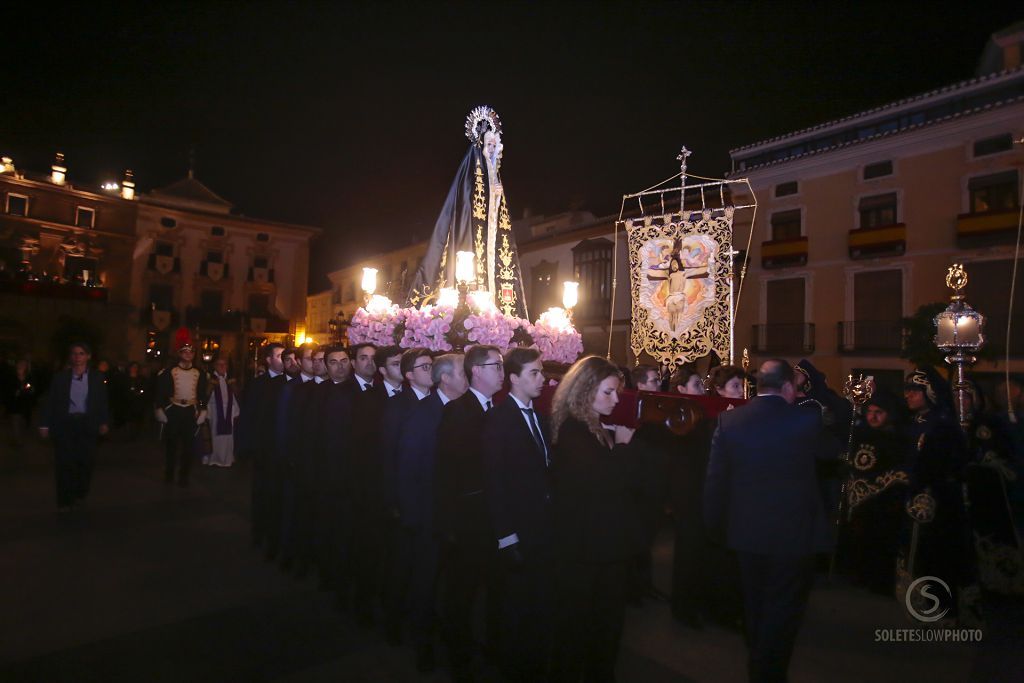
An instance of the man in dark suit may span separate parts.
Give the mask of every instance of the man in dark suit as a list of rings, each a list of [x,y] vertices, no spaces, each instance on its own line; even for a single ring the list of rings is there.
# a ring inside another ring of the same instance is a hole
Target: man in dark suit
[[[410,535],[402,532],[399,522],[397,480],[397,453],[400,435],[410,412],[419,402],[429,396],[432,386],[432,359],[428,348],[410,348],[402,354],[400,368],[405,381],[405,389],[391,400],[386,401],[380,434],[379,453],[382,459],[383,491],[386,518],[385,522],[388,548],[382,570],[387,576],[384,599],[385,615],[385,636],[390,645],[401,644],[401,624],[407,595],[409,561],[412,551]]]
[[[402,349],[396,345],[376,349],[372,363],[378,370],[380,379],[357,395],[353,408],[352,427],[353,538],[353,606],[357,622],[364,627],[373,625],[373,601],[379,596],[382,586],[381,563],[387,548],[385,540],[387,515],[383,489],[383,459],[380,449],[381,428],[386,403],[402,391],[401,363]],[[357,352],[357,381],[363,383],[364,377],[359,374],[364,348]]]
[[[817,460],[837,457],[840,445],[822,426],[820,412],[803,410],[793,405],[797,394],[792,367],[782,359],[765,360],[758,373],[758,396],[745,406],[721,413],[712,443],[704,491],[704,517],[710,533],[724,534],[728,546],[737,552],[740,567],[749,655],[748,672],[750,681],[785,681],[791,653],[813,581],[815,554],[830,550],[830,525],[824,509],[816,473]]]
[[[515,348],[505,355],[504,366],[510,389],[509,398],[488,415],[483,434],[485,495],[496,540],[502,575],[501,638],[501,668],[504,680],[529,682],[543,680],[550,644],[552,559],[552,532],[548,445],[551,441],[545,423],[535,411],[533,401],[540,396],[545,381],[540,352],[529,348]]]
[[[266,372],[248,381],[245,387],[241,402],[245,409],[240,416],[238,433],[239,441],[238,447],[241,459],[252,462],[251,528],[253,545],[260,545],[266,540],[268,531],[267,510],[270,481],[269,461],[272,456],[274,439],[274,407],[277,390],[285,382],[283,358],[284,346],[278,343],[271,343],[262,348],[262,356]]]
[[[62,370],[55,375],[41,413],[39,431],[42,438],[52,437],[55,455],[55,477],[58,510],[65,511],[88,496],[95,459],[98,437],[107,433],[109,420],[108,393],[103,377],[97,372],[90,372],[91,349],[85,342],[75,342],[70,347],[70,368]]]
[[[444,560],[443,612],[446,631],[445,636],[455,681],[471,680],[470,666],[473,646],[472,627],[473,606],[482,587],[487,589],[487,646],[493,649],[497,643],[498,614],[496,561],[497,551],[484,494],[482,437],[486,413],[493,408],[492,398],[502,386],[504,377],[502,356],[496,346],[475,345],[465,353],[464,367],[470,386],[466,394],[444,406],[437,437],[435,488],[437,531],[447,543]]]
[[[396,462],[397,502],[400,531],[406,538],[410,554],[407,559],[405,580],[408,586],[411,630],[416,646],[416,663],[418,671],[429,672],[434,669],[433,639],[434,635],[436,583],[438,571],[438,544],[435,535],[434,512],[434,480],[436,460],[437,434],[444,406],[460,397],[467,391],[468,385],[464,371],[464,357],[460,354],[446,354],[433,359],[432,379],[437,388],[411,409],[399,437]]]

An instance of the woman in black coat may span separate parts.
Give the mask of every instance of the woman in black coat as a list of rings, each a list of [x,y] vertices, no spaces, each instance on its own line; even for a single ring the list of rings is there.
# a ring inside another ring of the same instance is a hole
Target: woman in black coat
[[[612,681],[623,627],[629,562],[637,547],[638,513],[635,498],[642,484],[641,460],[628,447],[635,430],[618,425],[613,431],[603,428],[599,418],[610,415],[618,400],[618,390],[623,377],[617,368],[603,358],[589,355],[572,366],[559,385],[552,402],[552,473],[556,560],[556,607],[551,680],[571,682]]]

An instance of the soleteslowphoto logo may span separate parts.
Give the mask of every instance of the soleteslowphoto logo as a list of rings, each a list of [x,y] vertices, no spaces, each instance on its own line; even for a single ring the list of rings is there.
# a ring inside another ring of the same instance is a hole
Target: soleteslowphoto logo
[[[904,598],[905,607],[912,618],[923,624],[934,624],[948,615],[953,604],[953,593],[946,581],[934,576],[923,576],[916,579],[908,586]],[[916,628],[897,629],[891,628],[875,629],[875,642],[929,642],[952,643],[976,643],[981,641],[983,635],[981,629],[954,628],[938,628],[934,626]]]
[[[947,583],[938,577],[930,576],[922,576],[913,581],[908,587],[905,597],[905,605],[910,615],[919,621],[929,623],[942,619],[949,611],[949,604],[952,599],[952,592]]]

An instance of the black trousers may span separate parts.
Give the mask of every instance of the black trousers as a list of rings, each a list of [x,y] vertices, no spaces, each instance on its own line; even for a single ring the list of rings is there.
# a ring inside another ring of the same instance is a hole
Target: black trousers
[[[449,544],[444,551],[442,570],[443,591],[442,595],[443,633],[453,671],[460,673],[469,665],[473,654],[473,621],[474,607],[481,592],[485,592],[485,647],[493,651],[499,651],[500,607],[501,586],[497,565],[497,545],[495,541],[486,537],[460,540]]]
[[[553,646],[551,668],[551,681],[561,683],[604,683],[613,681],[623,628],[629,566],[629,560],[607,564],[585,564],[563,561],[556,569],[556,593]]]
[[[438,545],[433,533],[422,528],[409,528],[396,523],[393,535],[393,550],[391,556],[391,573],[385,597],[386,619],[393,625],[400,624],[404,617],[408,615],[411,634],[416,645],[432,644],[436,619],[435,607],[438,566]]]
[[[751,683],[772,683],[785,681],[795,641],[813,582],[815,559],[813,555],[783,556],[738,552],[738,556],[743,593],[748,651],[748,676]]]
[[[66,507],[78,500],[86,498],[89,492],[97,448],[97,435],[90,430],[84,417],[70,416],[66,422],[52,429],[51,436],[54,444],[56,497],[58,507]]]
[[[164,427],[165,451],[165,481],[173,481],[177,469],[179,483],[187,484],[192,461],[195,457],[195,439],[197,427],[196,421],[197,415],[195,407],[173,405],[164,410],[168,420]]]
[[[501,634],[500,632],[502,679],[507,682],[528,683],[545,680],[551,649],[554,587],[553,564],[550,558],[528,559],[522,567],[502,572]]]

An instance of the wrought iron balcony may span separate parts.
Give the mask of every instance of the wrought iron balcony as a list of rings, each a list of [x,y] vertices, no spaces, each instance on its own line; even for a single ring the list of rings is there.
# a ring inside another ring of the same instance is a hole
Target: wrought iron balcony
[[[88,286],[75,283],[65,283],[48,281],[11,279],[13,280],[0,280],[0,293],[45,298],[71,300],[93,301],[106,302],[108,298],[108,290],[102,287]]]
[[[873,355],[898,355],[902,349],[904,342],[904,330],[901,320],[874,321],[866,320],[857,321],[842,321],[837,323],[837,345],[839,353]]]
[[[958,247],[965,248],[1014,243],[1019,215],[1019,208],[1005,211],[991,211],[962,214],[957,217],[956,234]]]
[[[752,325],[753,351],[757,353],[789,355],[814,353],[815,345],[815,327],[813,323],[775,323],[777,324]]]
[[[761,251],[762,267],[766,269],[779,268],[793,266],[801,266],[807,264],[808,250],[808,239],[805,235],[799,237],[766,241],[761,243]]]
[[[891,225],[871,228],[862,228],[849,231],[848,238],[849,255],[851,259],[860,259],[887,256],[899,256],[905,252],[906,238],[906,224],[899,223]]]

